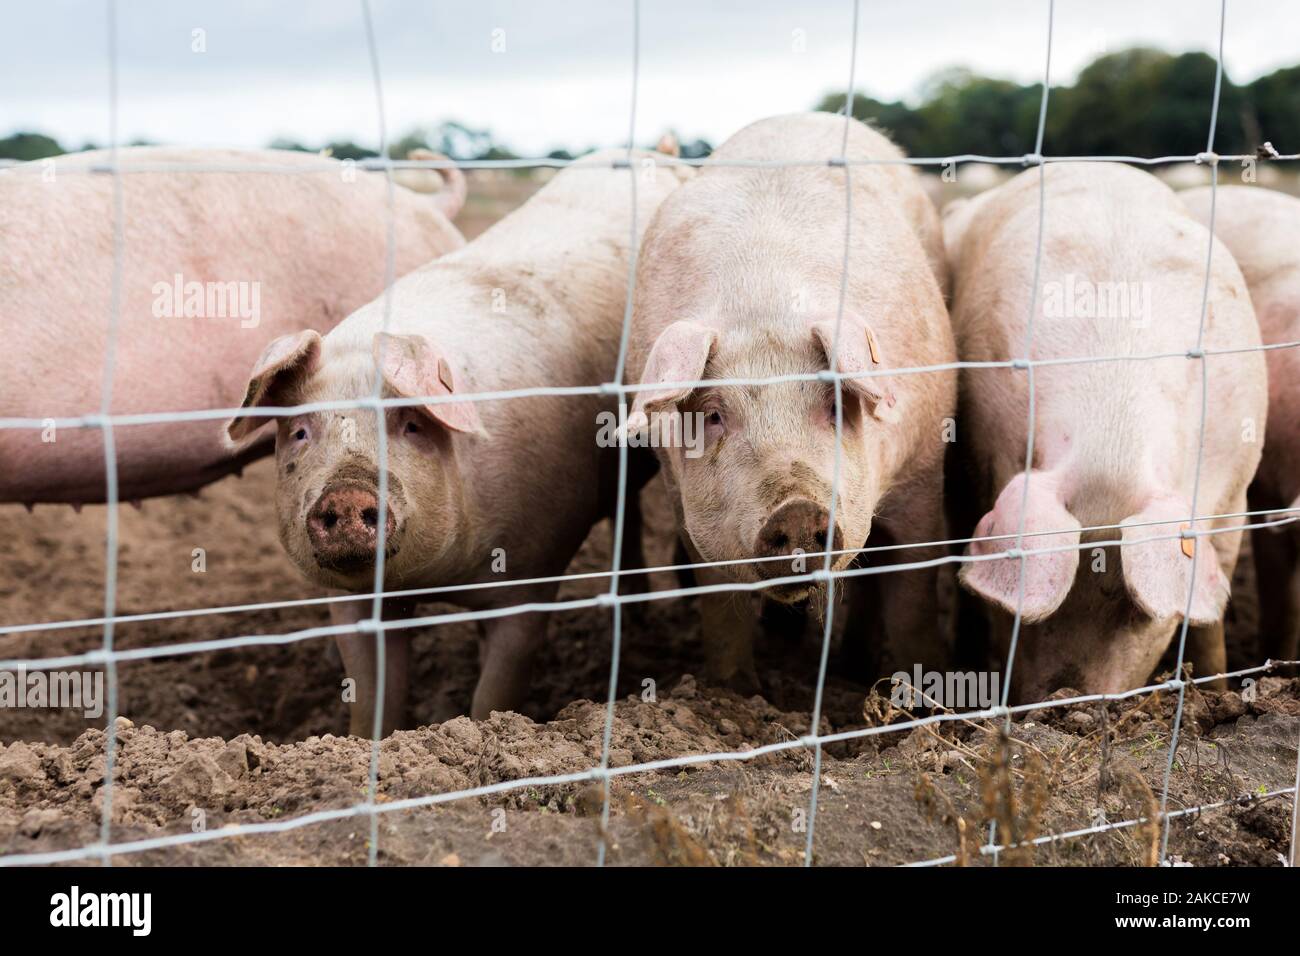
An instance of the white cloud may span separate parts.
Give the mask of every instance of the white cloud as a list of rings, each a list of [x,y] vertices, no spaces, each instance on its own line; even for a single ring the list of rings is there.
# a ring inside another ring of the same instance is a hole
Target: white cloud
[[[119,5],[120,137],[193,144],[262,145],[279,134],[314,144],[332,138],[376,142],[377,111],[359,4],[351,0],[294,5],[184,0],[136,0]],[[451,118],[492,129],[501,140],[524,152],[620,143],[626,137],[631,91],[631,0],[376,0],[374,10],[390,135]],[[650,141],[665,127],[718,142],[744,123],[774,113],[809,108],[824,94],[848,84],[851,1],[642,0],[638,138]],[[882,99],[911,97],[936,70],[957,64],[1028,83],[1042,76],[1047,0],[971,0],[938,4],[863,0],[858,40],[858,88]],[[69,144],[107,139],[107,42],[103,9],[93,4],[51,0],[11,8],[0,44],[0,131],[31,129],[50,132]],[[1066,83],[1098,53],[1140,43],[1173,50],[1214,50],[1218,34],[1219,0],[1058,0],[1054,39],[1053,79]],[[1239,83],[1299,59],[1300,3],[1236,0],[1230,5],[1224,56],[1229,75]],[[191,29],[206,30],[207,53],[190,52]],[[493,29],[505,30],[506,52],[490,51]],[[806,51],[793,50],[794,30],[804,30]]]

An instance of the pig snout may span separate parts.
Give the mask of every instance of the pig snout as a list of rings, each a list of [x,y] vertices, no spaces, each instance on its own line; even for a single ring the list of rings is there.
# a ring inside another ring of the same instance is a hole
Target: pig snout
[[[379,506],[377,494],[373,488],[353,482],[327,486],[308,513],[306,521],[308,537],[316,560],[322,567],[340,571],[357,570],[373,565],[377,538]],[[386,509],[386,550],[391,550],[396,534],[396,521],[391,506]]]
[[[785,503],[770,515],[760,530],[755,545],[755,555],[760,558],[793,557],[796,553],[811,554],[839,548],[843,537],[837,522],[831,542],[827,540],[829,516],[826,508],[808,499],[794,499]],[[765,560],[756,564],[759,575],[765,579],[787,576],[793,573],[789,561]]]

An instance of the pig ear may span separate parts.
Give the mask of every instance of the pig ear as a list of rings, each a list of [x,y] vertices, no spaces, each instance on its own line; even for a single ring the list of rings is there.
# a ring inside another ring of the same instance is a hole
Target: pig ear
[[[662,383],[701,381],[709,357],[717,339],[717,333],[712,329],[691,321],[679,321],[670,325],[659,335],[652,348],[643,372],[640,384],[644,386]],[[648,413],[679,402],[687,396],[692,389],[684,387],[644,388],[636,392],[627,427],[631,433],[645,426]]]
[[[250,408],[272,404],[274,397],[290,379],[315,372],[319,359],[322,339],[316,331],[309,329],[279,337],[268,344],[257,361],[251,373],[241,408]],[[225,431],[230,447],[238,447],[249,437],[269,421],[267,417],[236,416],[227,423]]]
[[[1217,553],[1206,538],[1170,538],[1187,526],[1192,505],[1176,496],[1166,495],[1153,498],[1141,511],[1123,520],[1121,558],[1125,587],[1133,600],[1143,612],[1158,620],[1182,616],[1187,612],[1189,593],[1191,597],[1191,624],[1208,625],[1220,620],[1227,601],[1230,586],[1219,565]],[[1192,583],[1192,564],[1197,578]]]
[[[426,396],[435,397],[454,394],[456,383],[450,360],[421,335],[399,335],[380,332],[374,336],[372,347],[374,357],[387,385],[400,396],[411,398]],[[421,411],[450,430],[464,433],[485,432],[474,402],[431,404],[420,406]]]
[[[838,342],[836,336],[837,319],[833,316],[815,318],[811,323],[812,332],[829,360],[831,353],[835,351],[837,371],[848,374],[860,373],[884,368],[882,351],[875,333],[860,315],[846,310],[840,320]],[[841,379],[843,390],[862,399],[873,416],[882,421],[891,422],[898,419],[897,400],[886,378],[879,376]]]
[[[1024,506],[1024,535],[1021,547],[1025,554],[1022,618],[1026,623],[1036,623],[1052,615],[1065,600],[1074,582],[1079,562],[1080,524],[1065,508],[1060,498],[1057,478],[1049,472],[1034,471],[1029,474],[1028,494],[1025,498],[1025,475],[1021,474],[1009,482],[999,496],[993,509],[982,518],[975,531],[975,538],[1008,535],[997,540],[972,542],[968,552],[971,556],[990,555],[1014,549],[1022,502]],[[1020,591],[1020,559],[1006,558],[966,562],[959,575],[960,582],[969,590],[1012,614],[1016,612]],[[1047,531],[1057,532],[1050,534],[1029,534]]]

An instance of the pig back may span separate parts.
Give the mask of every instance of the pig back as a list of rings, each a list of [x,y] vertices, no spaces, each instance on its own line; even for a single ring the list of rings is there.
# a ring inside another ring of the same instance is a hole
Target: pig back
[[[1215,206],[1215,232],[1228,248],[1242,270],[1259,323],[1263,344],[1281,346],[1300,341],[1300,199],[1258,186],[1219,186]],[[1281,347],[1268,350],[1269,405],[1267,435],[1258,477],[1263,490],[1278,507],[1300,500],[1300,347]],[[1185,191],[1180,196],[1200,221],[1208,225],[1211,190],[1207,187]]]
[[[270,339],[305,327],[327,330],[382,289],[385,280],[390,208],[384,179],[318,156],[293,152],[132,148],[118,151],[121,173],[122,262],[111,410],[118,414],[234,407],[242,396],[248,369]],[[60,158],[50,168],[36,162],[0,174],[0,205],[5,221],[0,234],[0,328],[13,343],[0,380],[0,415],[45,418],[99,412],[113,306],[116,206],[113,175],[86,171],[89,165],[110,161],[103,151]],[[123,498],[172,493],[197,487],[231,468],[217,420],[122,427],[115,434]],[[0,499],[30,501],[95,501],[104,499],[102,441],[98,432],[65,430],[54,443],[40,444],[38,431],[0,433],[0,458],[20,464],[0,477]],[[430,199],[398,187],[394,196],[397,275],[463,244],[463,239]],[[264,172],[195,172],[197,166],[264,166]]]
[[[1170,190],[1146,173],[1106,164],[1054,164],[1047,167],[1038,295],[1033,294],[1040,214],[1038,170],[1023,173],[979,203],[958,225],[954,259],[953,322],[963,360],[1001,362],[1023,355],[1029,341],[1028,318],[1033,307],[1032,358],[1063,361],[1035,369],[1035,467],[1065,473],[1074,487],[1093,489],[1078,500],[1083,524],[1100,524],[1123,519],[1136,499],[1158,486],[1190,498],[1197,461],[1201,368],[1184,355],[1197,346],[1209,234],[1187,215]],[[1239,489],[1259,450],[1242,443],[1239,433],[1243,418],[1263,419],[1265,370],[1259,353],[1210,357],[1206,461],[1219,463],[1205,470],[1200,508],[1225,506]],[[1028,419],[1028,377],[1022,369],[970,369],[963,378],[963,419],[990,488],[1001,488],[1024,468],[1025,426]],[[1215,249],[1203,345],[1205,349],[1250,348],[1260,340],[1241,275],[1221,245]]]

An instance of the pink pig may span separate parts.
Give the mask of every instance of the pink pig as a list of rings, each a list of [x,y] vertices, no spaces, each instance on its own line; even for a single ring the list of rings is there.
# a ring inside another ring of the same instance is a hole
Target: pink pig
[[[386,446],[385,590],[449,588],[440,598],[480,612],[554,600],[561,575],[595,523],[613,510],[618,472],[616,404],[612,394],[540,395],[387,408],[382,445],[375,411],[349,406],[278,418],[239,416],[227,428],[235,450],[256,439],[262,425],[276,424],[277,508],[280,539],[299,570],[319,585],[364,593],[373,589],[380,514],[380,452]],[[594,153],[560,172],[529,200],[461,250],[412,273],[322,337],[312,329],[272,341],[249,375],[245,408],[354,401],[372,396],[377,365],[386,398],[445,397],[551,386],[598,386],[614,376],[625,310],[635,197],[638,235],[661,202],[691,170],[657,167],[648,153],[634,153],[635,173],[613,167],[628,151]],[[549,614],[512,612],[482,620],[481,673],[470,711],[476,719],[519,707],[527,696],[531,663],[545,636]],[[349,720],[352,734],[372,733],[378,658],[374,634],[348,632],[337,640],[347,671],[358,685]],[[395,629],[385,634],[384,733],[404,725],[410,631]],[[644,479],[631,478],[624,566],[640,565],[635,493]],[[371,603],[361,600],[330,605],[334,624],[347,625],[369,615]],[[386,600],[386,616],[410,616],[413,601],[408,596]]]
[[[327,329],[380,292],[385,281],[390,213],[385,178],[320,156],[287,151],[201,150],[147,147],[118,150],[122,168],[165,164],[173,170],[122,173],[124,247],[112,409],[117,414],[238,407],[251,363],[274,337],[310,327]],[[110,161],[103,150],[26,164],[0,174],[0,325],[6,344],[0,383],[0,416],[42,419],[98,414],[112,309],[115,206],[112,174],[87,172],[86,165]],[[271,451],[269,437],[230,457],[218,419],[118,427],[114,430],[120,498],[130,500],[194,490]],[[0,429],[0,502],[103,502],[106,494],[103,436],[97,428],[63,428],[56,430]],[[464,179],[453,170],[447,190],[430,197],[395,187],[396,276],[464,244],[451,220],[464,200]],[[267,166],[254,172],[201,172],[188,166]]]
[[[949,489],[987,511],[972,531],[976,537],[1003,536],[971,545],[970,556],[990,557],[1014,547],[1024,501],[1023,626],[1012,670],[1012,696],[1019,701],[1039,700],[1062,686],[1086,692],[1118,692],[1148,680],[1191,604],[1187,655],[1200,676],[1225,669],[1222,617],[1242,532],[1179,539],[1192,512],[1202,392],[1200,362],[1184,356],[1197,346],[1209,235],[1159,179],[1125,165],[1048,164],[1039,291],[1032,295],[1039,222],[1039,170],[1030,170],[946,214],[944,229],[954,277],[952,317],[963,361],[1007,361],[1024,353],[1031,300],[1034,307],[1033,360],[1118,357],[1110,360],[1036,366],[1034,454],[1026,492],[1027,370],[998,368],[963,371],[959,443],[970,469],[967,485]],[[1209,394],[1197,514],[1241,512],[1260,456],[1267,411],[1266,371],[1262,354],[1209,355]],[[1244,281],[1228,250],[1215,243],[1203,348],[1208,350],[1257,347],[1260,336]],[[1020,588],[1020,560],[1014,557],[966,563],[959,580],[989,608],[996,660],[1005,661]],[[1235,527],[1242,518],[1197,522],[1196,530]],[[1170,353],[1170,359],[1124,358]]]
[[[1300,341],[1300,199],[1258,186],[1219,186],[1214,231],[1234,255],[1245,277],[1266,346]],[[1300,512],[1300,346],[1270,349],[1266,354],[1269,373],[1268,435],[1258,473],[1249,495],[1252,510],[1269,510],[1290,507]],[[1260,604],[1260,630],[1263,653],[1276,660],[1295,660],[1300,653],[1300,523],[1278,529],[1260,528],[1251,534]],[[1179,194],[1198,219],[1209,225],[1210,189],[1206,186]]]
[[[895,145],[862,123],[816,112],[764,119],[736,133],[712,155],[718,162],[798,162],[791,166],[723,165],[708,168],[666,200],[646,234],[639,267],[628,375],[644,387],[636,393],[628,430],[654,443],[688,554],[694,562],[719,562],[696,573],[702,584],[762,581],[822,570],[827,549],[835,550],[832,570],[845,570],[864,544],[900,546],[943,540],[943,431],[954,412],[956,376],[949,368],[913,374],[886,374],[893,369],[947,364],[956,358],[942,291],[945,277],[938,214]],[[861,578],[846,588],[853,600],[845,651],[878,677],[882,664],[939,666],[946,655],[937,619],[936,570],[931,567]],[[755,616],[743,594],[717,592],[702,599],[707,678],[749,692],[758,686],[751,645]],[[842,448],[837,475],[835,387],[816,378],[754,385],[682,386],[695,380],[762,379],[827,371],[833,351],[838,372],[874,374],[842,379]],[[802,581],[764,588],[764,594],[785,605],[808,601],[820,613],[825,586]],[[884,565],[938,556],[930,549],[902,548],[871,554],[869,564]],[[848,159],[883,161],[836,170],[828,162],[841,154],[846,134]],[[842,318],[839,297],[845,268],[845,226],[851,214],[851,234]],[[686,446],[691,421],[701,422],[699,447]],[[679,421],[681,440],[657,423]],[[851,175],[851,211],[846,210],[846,175]]]

